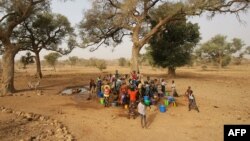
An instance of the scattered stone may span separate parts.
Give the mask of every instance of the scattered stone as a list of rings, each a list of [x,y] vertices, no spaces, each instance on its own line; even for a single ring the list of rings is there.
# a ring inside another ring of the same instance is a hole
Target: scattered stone
[[[62,123],[57,121],[58,120],[51,119],[47,116],[43,116],[38,114],[21,112],[22,111],[15,111],[11,109],[1,106],[0,109],[0,111],[8,113],[12,113],[18,116],[14,118],[9,120],[8,122],[10,123],[14,122],[18,122],[22,125],[26,124],[25,123],[25,121],[33,121],[32,124],[33,127],[34,125],[34,129],[32,126],[31,130],[35,129],[36,126],[38,126],[42,127],[42,125],[49,125],[49,129],[48,127],[47,130],[43,128],[42,129],[39,135],[33,136],[28,137],[23,139],[19,139],[19,141],[34,141],[45,140],[49,140],[54,137],[58,138],[55,140],[73,141],[74,139],[73,137],[67,129]],[[13,135],[18,136],[19,136],[24,132],[25,128],[26,127],[22,127],[15,131],[14,131]],[[112,117],[115,118],[117,117],[113,115]]]
[[[52,130],[48,130],[47,133],[50,137],[51,136],[55,134],[54,133]]]
[[[68,134],[64,137],[66,137],[66,141],[73,141],[74,140],[72,135]]]
[[[26,119],[32,118],[33,114],[34,113],[28,113],[24,114],[24,117],[28,118]]]

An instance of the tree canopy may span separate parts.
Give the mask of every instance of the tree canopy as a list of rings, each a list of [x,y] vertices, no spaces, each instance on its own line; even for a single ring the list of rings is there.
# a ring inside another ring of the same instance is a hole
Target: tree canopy
[[[73,48],[77,45],[73,28],[72,28],[70,23],[66,17],[60,14],[55,14],[47,12],[42,12],[36,15],[32,16],[31,16],[19,26],[20,27],[15,30],[14,38],[16,38],[19,40],[17,42],[22,46],[21,49],[24,50],[29,50],[35,53],[36,57],[37,71],[37,75],[40,79],[42,76],[39,53],[43,49],[50,50],[58,52],[61,54],[67,54],[71,52]],[[61,46],[64,42],[68,45],[65,47]]]
[[[229,42],[227,41],[227,37],[222,35],[216,35],[208,41],[201,45],[201,46],[196,52],[197,56],[200,56],[200,58],[210,60],[208,61],[213,62],[219,65],[220,68],[229,64],[230,63],[232,54],[233,54],[241,50],[244,45],[245,45],[242,40],[237,38],[233,38],[231,42]]]
[[[131,60],[131,70],[138,70],[138,61],[140,49],[153,37],[156,33],[161,31],[165,25],[172,21],[178,20],[179,17],[188,16],[192,16],[199,15],[205,12],[207,12],[211,17],[218,13],[226,13],[224,12],[234,13],[237,15],[239,11],[245,11],[249,6],[249,0],[189,0],[183,1],[161,0],[109,0],[103,1],[97,0],[93,0],[92,7],[85,13],[84,18],[81,22],[79,27],[81,32],[81,37],[83,41],[84,47],[88,46],[97,45],[91,49],[92,51],[98,49],[102,44],[111,45],[116,45],[122,42],[123,37],[127,35],[131,37],[133,44]],[[161,15],[157,16],[153,16],[153,15],[158,7],[161,7],[162,11]],[[156,25],[151,29],[149,21],[154,18],[156,22],[157,21]]]
[[[59,57],[60,59],[61,55],[60,54],[56,52],[51,52],[53,53],[50,53],[45,56],[44,57],[44,58],[48,64],[54,68],[54,71],[55,69],[56,71],[55,66],[58,60]]]
[[[15,28],[33,14],[35,14],[39,11],[43,11],[48,9],[50,1],[48,0],[1,0],[0,3],[0,41],[2,45],[1,48],[1,52],[3,52],[3,56],[2,59],[3,61],[2,66],[3,70],[2,77],[2,87],[0,95],[5,95],[9,93],[11,93],[15,91],[14,84],[14,58],[16,54],[19,50],[20,49],[20,45],[16,43],[16,39],[11,37]]]
[[[193,49],[200,39],[199,27],[198,24],[192,24],[191,22],[187,22],[187,21],[184,17],[182,20],[174,21],[168,24],[164,27],[165,29],[164,31],[160,32],[154,37],[151,39],[150,43],[150,47],[148,53],[152,56],[153,62],[154,65],[159,66],[164,68],[168,68],[168,74],[172,76],[174,76],[176,67],[179,67],[188,64],[191,59],[191,57]]]

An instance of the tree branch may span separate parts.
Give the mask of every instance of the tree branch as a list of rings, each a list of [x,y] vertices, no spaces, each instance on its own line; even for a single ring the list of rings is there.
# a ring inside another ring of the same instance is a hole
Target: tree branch
[[[9,13],[5,15],[0,19],[0,23],[6,18],[9,16],[17,14],[14,12],[10,13]]]

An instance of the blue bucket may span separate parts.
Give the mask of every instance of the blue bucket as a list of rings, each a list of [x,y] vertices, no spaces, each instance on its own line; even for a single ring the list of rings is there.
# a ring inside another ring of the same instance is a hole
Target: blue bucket
[[[144,96],[144,101],[145,101],[149,100],[149,96]]]
[[[160,112],[164,113],[165,111],[166,113],[166,106],[162,105],[160,105],[159,108]]]
[[[98,92],[98,96],[99,98],[103,98],[103,94],[100,90],[100,92]]]

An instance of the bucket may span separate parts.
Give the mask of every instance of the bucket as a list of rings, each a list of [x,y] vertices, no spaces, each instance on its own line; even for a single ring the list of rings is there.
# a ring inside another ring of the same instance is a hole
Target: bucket
[[[166,98],[164,101],[165,106],[168,106],[169,104],[169,102]]]
[[[100,98],[100,104],[104,104],[104,98]]]
[[[166,91],[165,95],[168,96],[169,96],[169,93]]]
[[[98,92],[98,96],[99,98],[103,98],[103,94],[100,90],[100,92]]]
[[[164,113],[165,111],[166,113],[166,106],[164,105],[160,105],[159,108],[160,112]]]
[[[174,98],[175,97],[169,96],[168,97],[168,101],[170,102],[174,102],[175,101]]]
[[[150,100],[144,100],[145,105],[148,106],[150,105]]]
[[[144,101],[149,100],[149,96],[144,96]]]
[[[173,107],[176,107],[176,102],[173,102]]]

